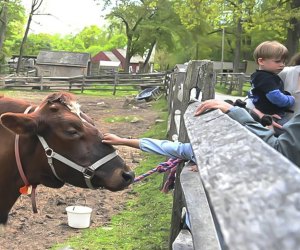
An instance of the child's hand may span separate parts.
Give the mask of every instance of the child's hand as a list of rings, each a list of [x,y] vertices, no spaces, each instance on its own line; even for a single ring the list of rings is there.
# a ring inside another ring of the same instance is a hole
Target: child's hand
[[[191,166],[190,166],[189,170],[193,172],[198,172],[199,170],[198,171],[198,166],[197,165],[193,165]]]
[[[102,142],[107,144],[114,145],[118,145],[127,146],[135,148],[140,149],[139,144],[139,139],[125,138],[120,137],[114,134],[109,133],[105,133],[103,136]]]
[[[272,119],[272,125],[268,126],[267,127],[272,130],[273,130],[273,126],[274,127],[281,129],[282,129],[282,126]],[[254,108],[253,107],[252,112],[256,113],[259,117],[261,120],[262,118],[265,114],[258,110],[259,109]],[[273,115],[272,116],[272,117],[278,120],[282,119],[281,118],[279,115],[275,114]]]
[[[114,134],[109,133],[105,133],[103,136],[102,142],[107,144],[114,145],[122,145],[122,139],[124,139]]]

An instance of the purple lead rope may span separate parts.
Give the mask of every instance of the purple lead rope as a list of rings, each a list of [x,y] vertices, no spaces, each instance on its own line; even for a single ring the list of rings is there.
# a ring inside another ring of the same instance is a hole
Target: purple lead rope
[[[168,192],[169,187],[173,182],[174,184],[175,178],[176,168],[180,162],[181,163],[184,160],[180,159],[172,159],[172,158],[167,161],[168,162],[163,162],[158,165],[158,166],[139,176],[134,179],[134,183],[139,181],[156,172],[162,173],[170,170],[167,181],[165,183],[163,188],[162,189],[163,192]]]

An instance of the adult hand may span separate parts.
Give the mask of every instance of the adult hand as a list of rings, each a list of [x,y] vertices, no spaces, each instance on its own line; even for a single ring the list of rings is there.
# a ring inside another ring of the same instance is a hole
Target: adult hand
[[[208,110],[213,109],[219,109],[224,113],[226,113],[229,109],[233,107],[232,105],[226,102],[221,100],[212,99],[203,102],[197,107],[195,112],[195,116],[197,116]]]

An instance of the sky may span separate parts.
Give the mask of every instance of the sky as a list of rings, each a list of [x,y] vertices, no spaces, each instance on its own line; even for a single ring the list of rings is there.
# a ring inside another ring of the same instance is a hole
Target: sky
[[[71,34],[75,34],[81,31],[84,27],[92,25],[96,25],[100,27],[104,25],[104,18],[100,16],[104,14],[101,11],[101,7],[96,4],[94,0],[44,0],[43,3],[39,9],[39,13],[46,13],[52,15],[34,15],[31,27],[30,33],[46,33],[53,34],[58,33],[62,35]],[[27,10],[27,14],[29,13],[32,1],[33,0],[22,0],[23,4]]]

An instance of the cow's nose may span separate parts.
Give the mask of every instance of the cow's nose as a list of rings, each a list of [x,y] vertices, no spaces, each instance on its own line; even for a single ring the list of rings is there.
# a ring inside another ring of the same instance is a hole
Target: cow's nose
[[[130,172],[123,172],[123,173],[122,175],[126,182],[127,183],[131,184],[132,183],[133,183],[135,176],[134,172],[132,171],[128,171]]]

